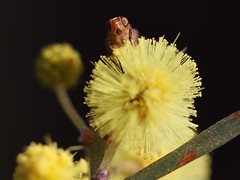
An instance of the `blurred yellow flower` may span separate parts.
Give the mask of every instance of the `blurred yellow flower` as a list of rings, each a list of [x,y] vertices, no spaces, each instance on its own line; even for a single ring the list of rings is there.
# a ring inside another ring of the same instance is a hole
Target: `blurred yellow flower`
[[[71,88],[77,84],[80,76],[83,72],[83,62],[82,62],[80,53],[75,49],[74,49],[72,45],[68,43],[52,43],[42,48],[38,57],[35,64],[36,68],[36,76],[42,85],[48,88],[53,89],[58,85],[63,85],[67,88]]]
[[[38,144],[33,142],[26,148],[25,152],[18,154],[16,161],[17,161],[17,165],[15,170],[13,179],[16,180],[74,180],[78,179],[81,180],[85,180],[90,179],[84,175],[87,175],[89,171],[88,163],[83,159],[77,162],[73,162],[73,154],[66,150],[57,147],[55,143],[49,145],[45,145],[38,143]]]
[[[146,158],[150,158],[159,157],[167,151],[172,150],[178,145],[180,145],[194,135],[194,129],[198,126],[191,122],[191,116],[196,116],[196,111],[194,107],[194,98],[201,96],[201,78],[199,77],[196,64],[191,57],[177,49],[174,44],[169,44],[167,40],[162,37],[157,41],[153,39],[148,39],[141,37],[137,46],[133,45],[129,40],[121,47],[113,50],[113,55],[110,57],[102,56],[100,60],[96,63],[92,73],[92,80],[90,80],[85,88],[86,95],[85,102],[90,108],[90,115],[92,119],[89,124],[96,129],[102,137],[106,136],[112,141],[119,143],[125,143],[130,149],[134,149],[137,153],[142,155]]]

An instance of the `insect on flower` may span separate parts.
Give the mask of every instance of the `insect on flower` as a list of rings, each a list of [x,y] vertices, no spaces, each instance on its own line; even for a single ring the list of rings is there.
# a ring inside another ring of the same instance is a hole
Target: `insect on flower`
[[[111,54],[113,48],[117,48],[121,47],[126,40],[130,40],[131,41],[135,44],[137,44],[137,40],[139,36],[138,30],[137,29],[133,29],[127,18],[122,16],[118,16],[107,21],[106,26],[105,24],[107,32],[106,45],[107,52]]]

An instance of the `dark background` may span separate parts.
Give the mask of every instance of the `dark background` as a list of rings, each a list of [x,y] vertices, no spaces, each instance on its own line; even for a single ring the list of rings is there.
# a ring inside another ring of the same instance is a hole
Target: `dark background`
[[[201,131],[240,108],[239,67],[239,9],[236,2],[230,1],[187,1],[134,1],[114,0],[106,2],[89,0],[85,1],[76,0],[40,1],[12,0],[8,1],[0,1],[0,125],[0,180],[11,180],[14,167],[16,154],[20,152],[23,146],[28,144],[32,141],[43,142],[44,133],[50,133],[53,139],[58,142],[59,146],[66,147],[77,144],[78,133],[59,106],[53,93],[41,87],[34,77],[34,61],[41,47],[49,43],[58,42],[69,42],[81,53],[85,67],[85,71],[78,86],[69,91],[72,101],[83,118],[87,112],[87,108],[83,103],[83,88],[93,67],[90,61],[97,61],[100,55],[105,53],[103,42],[106,36],[104,24],[110,18],[121,15],[126,16],[132,25],[140,31],[141,35],[158,38],[163,35],[172,43],[179,31],[181,34],[176,44],[181,49],[188,46],[187,53],[195,59],[198,65],[200,74],[203,79],[203,97],[196,100],[196,107],[198,111],[198,117],[193,120],[199,124]],[[213,166],[212,180],[218,180],[232,179],[239,177],[240,147],[240,138],[238,137],[211,153],[213,157]]]

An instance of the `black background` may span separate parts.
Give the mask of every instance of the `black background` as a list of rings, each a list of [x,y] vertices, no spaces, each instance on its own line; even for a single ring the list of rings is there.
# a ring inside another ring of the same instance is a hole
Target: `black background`
[[[104,24],[110,18],[121,15],[127,17],[132,25],[140,31],[141,35],[158,38],[163,35],[172,43],[179,31],[181,34],[176,45],[181,49],[188,46],[187,53],[195,59],[198,65],[200,74],[203,79],[203,97],[196,100],[196,107],[198,111],[198,117],[193,120],[199,125],[199,131],[202,131],[222,118],[238,110],[240,101],[239,74],[239,10],[236,2],[230,1],[225,2],[215,1],[149,1],[126,1],[122,0],[102,1],[82,1],[78,0],[39,1],[12,0],[8,1],[0,1],[0,123],[0,180],[11,180],[14,167],[16,154],[21,151],[23,146],[28,144],[32,141],[43,142],[43,135],[49,132],[53,139],[58,142],[59,146],[66,147],[77,144],[78,133],[59,106],[53,93],[41,87],[34,77],[34,61],[41,47],[49,43],[58,42],[69,42],[81,53],[85,67],[85,71],[78,86],[69,91],[72,101],[83,118],[87,112],[87,108],[83,103],[83,88],[93,67],[90,61],[97,61],[100,55],[105,53],[103,42],[106,36]],[[232,179],[239,176],[240,149],[239,142],[239,136],[212,153],[213,159],[213,169],[212,180],[218,180]]]

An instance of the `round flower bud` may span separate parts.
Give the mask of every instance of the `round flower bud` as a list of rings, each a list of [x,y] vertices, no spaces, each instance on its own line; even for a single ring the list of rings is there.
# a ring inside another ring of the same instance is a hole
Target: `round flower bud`
[[[42,48],[38,57],[36,61],[36,75],[42,85],[48,88],[53,89],[58,85],[62,85],[69,89],[77,84],[80,75],[82,74],[83,70],[83,64],[81,60],[81,56],[79,52],[73,48],[70,44],[66,43],[54,43],[46,46]]]

